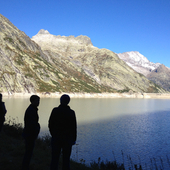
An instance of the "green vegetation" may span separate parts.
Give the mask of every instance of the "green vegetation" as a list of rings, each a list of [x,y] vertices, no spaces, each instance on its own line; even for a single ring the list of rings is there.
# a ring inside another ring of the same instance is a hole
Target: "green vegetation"
[[[126,87],[126,88],[122,90],[118,90],[118,93],[126,93],[130,91],[130,89]]]
[[[18,38],[17,38],[20,44],[24,47],[26,47],[25,43]]]
[[[22,51],[18,45],[16,45],[16,49],[20,51]]]
[[[17,56],[15,56],[14,60],[17,64],[21,66],[21,65],[25,65],[23,60],[23,56],[19,55]]]
[[[159,89],[160,89],[162,88],[158,85],[154,83],[153,85],[155,86],[149,86],[148,90],[147,88],[147,93],[159,93]]]
[[[79,90],[83,92],[88,92],[86,93],[93,92],[100,93],[100,92],[97,87],[91,85],[87,83],[87,82],[80,79],[80,81],[79,79],[80,85]]]
[[[7,36],[3,39],[6,41],[10,42],[11,44],[14,43],[13,39],[10,37]]]
[[[144,75],[140,73],[138,73],[140,77],[144,77]]]
[[[38,79],[36,80],[39,88],[37,91],[42,92],[53,92],[58,91],[57,86],[53,86],[40,80],[41,79]]]
[[[11,52],[11,49],[7,44],[5,48],[6,50],[10,50]]]

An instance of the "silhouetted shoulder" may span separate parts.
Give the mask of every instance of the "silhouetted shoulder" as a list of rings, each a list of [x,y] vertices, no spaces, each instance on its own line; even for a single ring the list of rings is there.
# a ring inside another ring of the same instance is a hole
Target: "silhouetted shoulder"
[[[75,111],[71,109],[70,108],[70,113],[74,115],[75,115]]]

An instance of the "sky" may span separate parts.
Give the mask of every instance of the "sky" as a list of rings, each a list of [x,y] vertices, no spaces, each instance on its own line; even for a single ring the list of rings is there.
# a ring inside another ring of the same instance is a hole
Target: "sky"
[[[0,13],[7,18],[19,29],[27,34],[31,38],[38,33],[40,29],[48,30],[50,34],[65,36],[73,35],[76,37],[80,35],[85,35],[91,38],[93,45],[99,48],[106,48],[116,53],[120,53],[132,51],[137,51],[146,57],[150,62],[164,64],[165,66],[170,67],[170,0],[1,0],[0,5]]]

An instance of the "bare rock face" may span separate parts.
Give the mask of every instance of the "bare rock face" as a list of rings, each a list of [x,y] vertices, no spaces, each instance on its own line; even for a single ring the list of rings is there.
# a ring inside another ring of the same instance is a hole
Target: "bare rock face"
[[[158,68],[154,69],[151,73],[147,75],[147,78],[160,86],[169,91],[170,91],[170,69],[165,66],[166,65],[161,64]]]
[[[157,86],[142,75],[136,72],[123,61],[113,52],[106,49],[99,49],[93,46],[89,37],[85,36],[80,36],[76,37],[72,36],[64,37],[66,36],[56,36],[51,34],[46,30],[40,30],[38,34],[33,37],[32,40],[23,32],[14,26],[8,19],[1,15],[0,16],[0,92],[6,92],[10,94],[15,93],[49,92],[98,92],[96,93],[105,92],[123,92],[127,91],[134,92],[165,92],[165,90]]]
[[[46,30],[42,29],[37,33],[40,34],[51,34]]]
[[[32,61],[31,57],[28,56],[31,55],[38,53],[40,48],[37,44],[32,41],[31,41],[29,37],[25,35],[25,33],[19,30],[6,18],[1,15],[0,16],[0,89],[1,91],[10,93],[10,94],[14,92],[35,92],[37,87],[37,86],[34,79],[27,79],[23,71],[26,67],[24,69],[23,64],[24,62],[26,66],[27,64],[28,63]]]
[[[129,91],[130,89],[135,92],[141,92],[154,91],[155,85],[150,82],[150,81],[140,74],[137,73],[117,56],[114,52],[106,49],[99,49],[93,46],[89,38],[85,36],[79,36],[75,38],[74,36],[68,37],[60,36],[56,36],[49,34],[39,34],[39,33],[31,38],[38,44],[39,44],[44,53],[49,56],[53,56],[52,59],[54,61],[56,57],[60,56],[63,60],[61,61],[67,60],[69,64],[73,65],[73,66],[77,71],[80,70],[97,82],[98,84],[103,85],[107,87],[110,87],[116,91]],[[86,43],[81,43],[83,42],[78,41],[79,37],[87,39]],[[57,60],[59,62],[62,60]]]
[[[66,52],[69,51],[74,51],[74,49],[73,49],[75,46],[80,48],[80,50],[84,50],[82,48],[86,47],[87,46],[92,46],[92,44],[90,38],[86,36],[81,35],[77,37],[71,36],[65,37],[67,36],[59,36],[61,35],[56,36],[51,34],[46,30],[41,29],[38,33],[38,34],[32,37],[32,40],[39,44],[44,50],[47,49],[49,49],[53,51],[62,50]],[[46,40],[46,42],[44,45],[44,40]]]

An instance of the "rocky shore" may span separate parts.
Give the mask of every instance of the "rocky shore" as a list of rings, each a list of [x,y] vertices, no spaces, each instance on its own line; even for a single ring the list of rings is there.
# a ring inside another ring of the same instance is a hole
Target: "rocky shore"
[[[62,94],[69,94],[71,98],[147,98],[164,99],[170,99],[170,93],[69,93],[65,92],[59,93],[60,92],[53,93],[45,92],[43,93],[16,93],[10,94],[6,93],[2,93],[4,97],[29,97],[34,94],[39,95],[41,97],[59,98]]]

